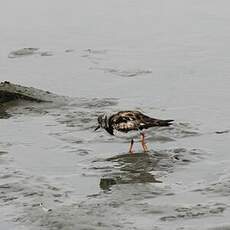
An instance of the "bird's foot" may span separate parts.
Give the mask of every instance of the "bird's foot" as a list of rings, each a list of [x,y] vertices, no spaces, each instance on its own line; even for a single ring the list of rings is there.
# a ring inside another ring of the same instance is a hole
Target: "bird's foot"
[[[149,151],[147,146],[144,142],[143,145],[142,145],[144,153],[148,153]]]
[[[133,138],[130,143],[129,152],[131,154],[135,153],[132,151],[134,142]]]

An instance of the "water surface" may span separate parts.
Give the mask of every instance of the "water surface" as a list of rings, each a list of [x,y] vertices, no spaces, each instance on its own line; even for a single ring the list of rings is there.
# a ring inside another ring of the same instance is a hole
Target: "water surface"
[[[5,80],[50,91],[69,98],[65,103],[55,105],[28,103],[10,107],[7,111],[0,109],[0,124],[1,128],[0,143],[0,224],[2,229],[88,229],[135,229],[139,230],[184,229],[229,229],[229,195],[230,191],[229,148],[229,87],[230,83],[229,50],[229,2],[213,0],[139,1],[79,1],[70,1],[61,3],[53,0],[36,2],[27,0],[12,3],[3,1],[0,9],[1,43],[0,64],[0,80]],[[137,109],[155,117],[176,120],[172,127],[150,130],[147,137],[150,150],[148,155],[143,154],[139,143],[134,144],[136,155],[127,155],[129,140],[111,137],[103,131],[93,132],[98,114],[105,112],[117,111],[123,109]],[[53,211],[45,212],[38,204],[42,203]]]

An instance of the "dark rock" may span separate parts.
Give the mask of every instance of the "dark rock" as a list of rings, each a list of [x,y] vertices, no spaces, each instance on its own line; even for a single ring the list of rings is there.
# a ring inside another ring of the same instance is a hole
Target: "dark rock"
[[[63,97],[59,96],[58,96],[49,92],[38,89],[31,87],[27,87],[11,83],[7,81],[5,81],[0,83],[0,103],[2,104],[11,101],[18,100],[18,99],[30,101],[35,102],[50,102],[59,101],[57,100]]]

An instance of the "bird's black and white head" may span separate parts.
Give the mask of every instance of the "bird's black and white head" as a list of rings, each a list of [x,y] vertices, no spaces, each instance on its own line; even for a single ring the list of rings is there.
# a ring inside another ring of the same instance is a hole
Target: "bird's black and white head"
[[[106,129],[108,127],[107,122],[107,115],[105,114],[101,114],[103,115],[99,115],[98,118],[98,125],[95,129],[95,131],[99,129],[99,128],[103,128]]]

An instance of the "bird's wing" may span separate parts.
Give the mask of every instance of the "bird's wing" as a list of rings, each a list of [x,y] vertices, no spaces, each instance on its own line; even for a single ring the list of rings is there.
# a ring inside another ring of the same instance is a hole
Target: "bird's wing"
[[[139,113],[140,112],[128,111],[123,111],[116,114],[111,117],[111,123],[114,129],[115,129],[122,132],[127,132],[131,130],[136,130],[140,129],[141,121],[138,115]]]
[[[164,120],[153,118],[150,117],[138,111],[122,111],[115,114],[110,118],[111,122],[111,126],[118,131],[127,132],[131,130],[140,130],[145,129],[156,126],[169,126],[173,120]]]

